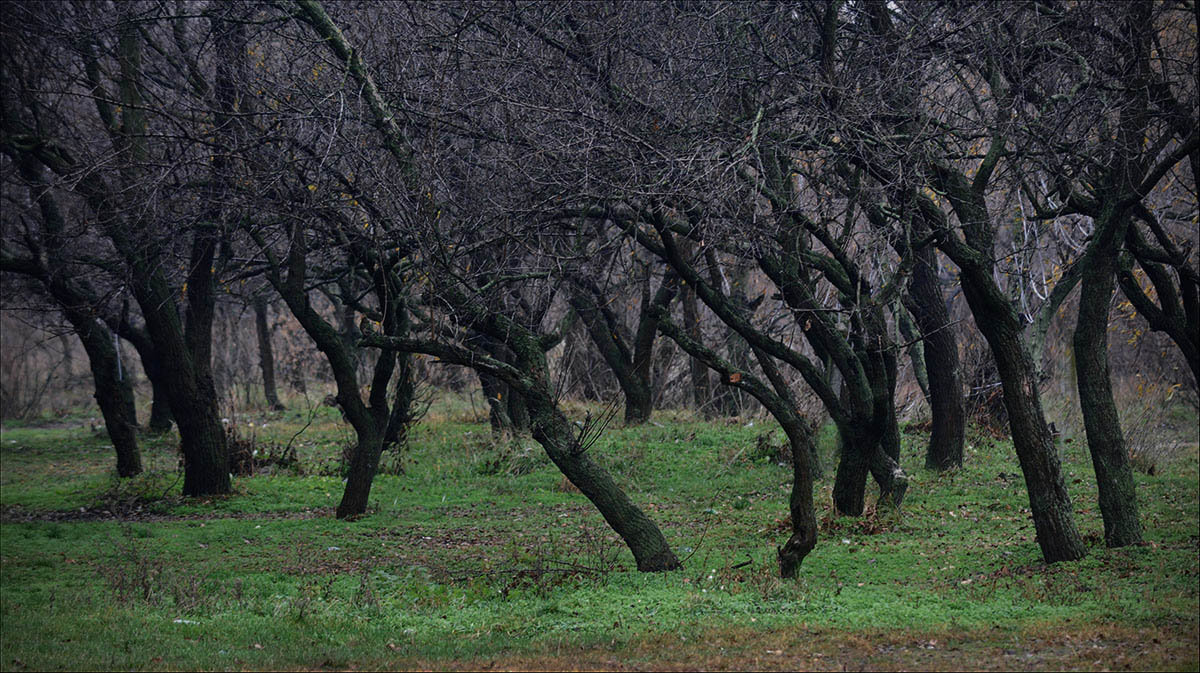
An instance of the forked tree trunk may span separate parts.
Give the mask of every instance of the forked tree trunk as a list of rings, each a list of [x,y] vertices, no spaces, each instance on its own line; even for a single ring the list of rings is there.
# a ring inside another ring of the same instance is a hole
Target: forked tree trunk
[[[674,280],[669,274],[652,296],[649,290],[651,275],[647,272],[643,287],[641,308],[639,312],[636,330],[631,343],[626,343],[621,334],[624,330],[619,318],[612,309],[600,301],[600,288],[587,279],[575,278],[568,300],[584,324],[591,341],[617,380],[625,399],[625,423],[630,426],[645,423],[651,416],[654,402],[651,367],[656,324],[653,307],[669,305],[678,290]]]

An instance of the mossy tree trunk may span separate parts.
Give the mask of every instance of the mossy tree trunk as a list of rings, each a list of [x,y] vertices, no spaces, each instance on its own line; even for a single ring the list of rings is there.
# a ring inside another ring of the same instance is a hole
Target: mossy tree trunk
[[[994,280],[992,255],[994,233],[985,202],[983,189],[1004,140],[997,137],[974,181],[943,165],[932,166],[937,186],[946,192],[964,232],[964,239],[948,229],[939,232],[938,244],[959,267],[963,291],[977,325],[988,343],[1002,383],[1004,406],[1007,412],[1012,439],[1025,480],[1038,542],[1045,560],[1051,562],[1080,559],[1087,553],[1074,522],[1072,504],[1066,488],[1057,451],[1041,405],[1036,368],[1022,337],[1024,323],[1009,300]]]
[[[1112,390],[1107,353],[1108,318],[1117,268],[1115,243],[1123,239],[1123,224],[1099,222],[1093,239],[1098,242],[1083,272],[1077,320],[1073,340],[1078,389],[1089,450],[1096,475],[1106,543],[1108,547],[1121,547],[1141,543],[1142,535],[1133,474]]]
[[[446,278],[439,294],[457,309],[460,320],[467,322],[472,330],[502,342],[514,356],[511,363],[494,358],[487,353],[429,340],[371,335],[363,339],[363,344],[393,351],[428,353],[445,361],[470,367],[502,381],[524,399],[530,414],[531,435],[543,448],[553,463],[581,493],[591,501],[609,525],[624,541],[634,556],[638,569],[647,573],[680,568],[680,563],[657,526],[620,488],[606,469],[592,459],[589,450],[595,437],[583,436],[558,408],[541,339],[529,330],[483,306],[483,298],[468,295],[455,286],[452,279]]]

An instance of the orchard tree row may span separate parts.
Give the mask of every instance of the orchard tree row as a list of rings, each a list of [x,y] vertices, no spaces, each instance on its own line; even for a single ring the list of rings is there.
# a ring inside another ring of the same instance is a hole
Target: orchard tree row
[[[832,499],[839,513],[862,515],[868,480],[878,483],[883,501],[899,507],[909,484],[900,462],[896,385],[903,357],[911,358],[932,411],[927,468],[948,469],[963,463],[965,381],[951,299],[961,295],[990,352],[1043,556],[1050,563],[1085,555],[1039,389],[1050,323],[1070,304],[1075,373],[1109,546],[1142,541],[1134,483],[1113,396],[1108,343],[1111,306],[1121,298],[1177,347],[1196,387],[1200,331],[1196,239],[1198,162],[1195,6],[1185,2],[934,2],[825,0],[791,3],[474,3],[146,2],[54,2],[5,6],[0,83],[0,271],[65,317],[85,348],[121,476],[140,472],[132,388],[118,358],[121,339],[134,346],[154,387],[154,409],[179,427],[187,496],[229,492],[229,457],[213,379],[214,315],[219,297],[237,294],[253,306],[269,373],[268,304],[283,305],[329,364],[339,406],[357,439],[338,518],[363,514],[384,447],[401,441],[415,417],[415,356],[476,371],[498,431],[529,433],[628,545],[642,571],[680,566],[658,527],[587,451],[598,426],[568,421],[547,355],[570,334],[585,334],[623,394],[625,423],[647,422],[663,379],[656,356],[668,342],[690,357],[689,389],[698,402],[729,410],[756,400],[786,432],[793,459],[792,535],[779,550],[780,573],[791,577],[818,540],[812,483],[821,470],[814,447],[811,395],[840,431]]]

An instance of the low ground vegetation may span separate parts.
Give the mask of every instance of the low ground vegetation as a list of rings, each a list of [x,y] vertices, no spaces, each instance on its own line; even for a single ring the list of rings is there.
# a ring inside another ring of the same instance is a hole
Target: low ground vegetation
[[[965,467],[940,474],[922,470],[925,436],[918,427],[904,434],[903,464],[914,480],[902,511],[870,510],[864,518],[837,517],[830,506],[830,476],[820,483],[821,538],[795,582],[778,579],[774,549],[786,539],[790,470],[778,464],[782,432],[759,417],[707,422],[682,412],[663,412],[645,427],[611,429],[591,448],[658,522],[686,567],[676,573],[638,574],[628,551],[529,440],[493,438],[481,409],[451,398],[438,400],[396,461],[400,469],[377,478],[367,516],[348,524],[332,517],[342,487],[341,448],[351,437],[334,410],[322,408],[243,415],[230,421],[255,460],[228,498],[182,499],[175,438],[146,438],[144,475],[117,481],[106,436],[81,422],[3,427],[0,476],[2,669],[454,668],[875,669],[1197,668],[1200,528],[1197,446],[1182,445],[1137,479],[1148,544],[1114,551],[1104,548],[1092,469],[1082,440],[1060,445],[1075,508],[1090,551],[1086,559],[1048,566],[1040,560],[1022,481],[1010,442],[979,432],[968,439]],[[833,465],[834,432],[820,433],[825,462]]]

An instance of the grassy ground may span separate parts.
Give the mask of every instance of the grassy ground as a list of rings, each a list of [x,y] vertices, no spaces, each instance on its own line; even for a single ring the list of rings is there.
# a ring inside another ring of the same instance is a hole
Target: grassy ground
[[[650,575],[634,572],[632,558],[581,495],[573,492],[531,441],[496,444],[469,405],[439,401],[402,458],[403,475],[380,475],[372,492],[372,513],[352,524],[331,517],[342,490],[337,456],[352,437],[328,408],[238,417],[239,434],[264,456],[291,444],[299,463],[237,478],[233,497],[182,500],[173,439],[145,440],[146,475],[120,483],[113,476],[111,446],[89,427],[5,427],[0,438],[0,620],[0,669],[624,668],[657,669],[1196,669],[1198,636],[1198,457],[1194,447],[1152,476],[1137,475],[1147,546],[1105,550],[1090,461],[1079,440],[1063,446],[1065,468],[1089,557],[1048,567],[1039,560],[1022,480],[1009,442],[972,437],[964,469],[941,475],[921,470],[924,435],[905,434],[904,464],[914,478],[903,512],[873,512],[862,518],[836,517],[829,508],[829,476],[820,485],[821,540],[793,583],[775,577],[774,548],[785,539],[789,474],[770,454],[783,435],[768,422],[704,423],[682,414],[662,413],[644,428],[612,428],[592,450],[658,523],[687,566],[680,572]]]

